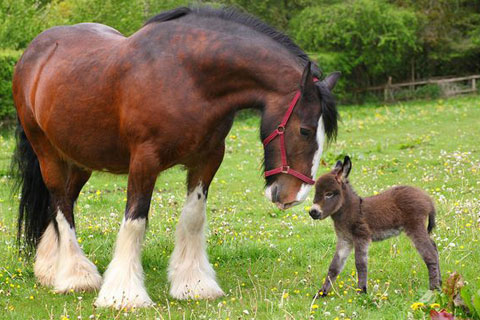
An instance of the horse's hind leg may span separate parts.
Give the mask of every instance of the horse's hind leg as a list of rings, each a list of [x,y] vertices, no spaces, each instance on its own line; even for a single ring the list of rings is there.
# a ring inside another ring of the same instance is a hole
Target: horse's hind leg
[[[145,288],[143,270],[141,262],[141,248],[145,232],[152,193],[159,170],[157,157],[152,157],[153,152],[143,151],[138,151],[132,158],[129,169],[127,203],[125,216],[118,234],[113,257],[104,275],[104,282],[94,304],[98,307],[113,307],[117,308],[146,307],[153,304]]]
[[[50,222],[39,243],[37,249],[34,271],[37,277],[42,284],[54,286],[55,291],[65,293],[71,290],[79,291],[99,289],[101,282],[101,278],[94,264],[88,260],[81,249],[76,238],[73,211],[74,203],[81,189],[90,176],[90,173],[67,163],[50,154],[39,158],[45,184],[51,193],[51,206],[54,220]],[[55,223],[57,228],[55,232]]]
[[[223,159],[224,147],[222,146],[213,153],[201,164],[188,170],[188,191],[186,201],[179,220],[176,231],[176,240],[175,247],[170,260],[168,274],[171,285],[170,293],[174,298],[181,299],[189,299],[215,298],[224,294],[215,279],[215,273],[208,260],[205,245],[206,202],[209,185]]]
[[[101,284],[101,277],[97,270],[96,266],[85,256],[76,239],[73,211],[74,204],[81,189],[92,173],[79,168],[69,166],[68,173],[65,189],[65,195],[61,198],[55,199],[57,202],[57,211],[55,219],[58,227],[59,241],[59,247],[57,265],[57,270],[54,287],[57,292],[67,292],[71,290],[78,291],[99,289]]]
[[[406,233],[410,238],[414,244],[417,250],[422,257],[428,269],[429,275],[429,288],[432,290],[441,288],[441,279],[440,274],[438,252],[432,241],[429,236],[427,231],[422,224],[421,226],[412,230],[406,230]]]

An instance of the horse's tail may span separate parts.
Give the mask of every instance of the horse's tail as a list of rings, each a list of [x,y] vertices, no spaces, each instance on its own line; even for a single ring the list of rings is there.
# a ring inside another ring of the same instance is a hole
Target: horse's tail
[[[428,224],[427,229],[428,233],[432,233],[431,232],[436,225],[435,219],[436,213],[436,211],[434,207],[430,212],[428,218]]]
[[[12,176],[15,180],[15,185],[13,189],[13,194],[17,194],[20,190],[17,239],[21,252],[23,247],[28,253],[36,246],[51,219],[50,204],[50,194],[44,183],[41,173],[38,159],[25,133],[20,121],[18,121],[16,132],[16,147],[12,158],[11,169]],[[25,235],[22,240],[22,233]]]

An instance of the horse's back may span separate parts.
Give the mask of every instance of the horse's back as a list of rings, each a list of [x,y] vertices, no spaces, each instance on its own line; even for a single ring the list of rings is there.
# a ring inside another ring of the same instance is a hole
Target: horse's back
[[[48,81],[51,76],[55,76],[58,80],[58,75],[53,72],[44,72],[46,67],[49,65],[54,69],[58,69],[60,64],[67,65],[88,63],[86,55],[90,52],[95,51],[97,56],[102,51],[107,52],[117,43],[125,38],[121,33],[110,27],[101,24],[93,23],[82,23],[77,25],[67,26],[61,26],[53,27],[41,33],[31,42],[18,62],[16,66],[13,81],[14,96],[20,90],[23,94],[22,98],[32,107],[35,103],[36,93],[35,93],[40,81]]]
[[[118,138],[118,124],[115,105],[111,102],[114,97],[115,81],[109,81],[107,71],[118,46],[122,44],[126,38],[114,29],[100,24],[84,23],[76,25],[54,27],[43,32],[32,41],[17,64],[13,80],[13,90],[15,103],[20,120],[27,133],[34,132],[47,138],[49,143],[62,154],[68,156],[85,166],[101,170],[104,163],[111,162],[112,155],[118,158],[128,158],[128,154]],[[85,144],[90,144],[88,154],[103,151],[107,158],[97,164],[82,156]],[[129,162],[114,164],[110,171],[125,170]],[[84,143],[70,143],[74,137],[81,138]],[[101,128],[106,128],[100,136],[93,133]]]

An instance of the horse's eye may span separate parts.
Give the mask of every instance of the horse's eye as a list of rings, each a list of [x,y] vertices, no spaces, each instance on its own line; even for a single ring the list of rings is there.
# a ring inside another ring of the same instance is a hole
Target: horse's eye
[[[300,128],[300,131],[301,135],[306,137],[310,136],[311,132],[312,131],[306,128]]]
[[[325,194],[325,198],[328,199],[332,198],[334,195],[334,193],[330,192],[328,192]]]

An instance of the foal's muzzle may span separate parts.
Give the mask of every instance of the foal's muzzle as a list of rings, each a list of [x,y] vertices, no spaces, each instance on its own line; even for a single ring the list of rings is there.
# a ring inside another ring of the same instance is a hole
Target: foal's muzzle
[[[309,212],[310,216],[314,219],[322,219],[323,213],[318,205],[313,205]]]

